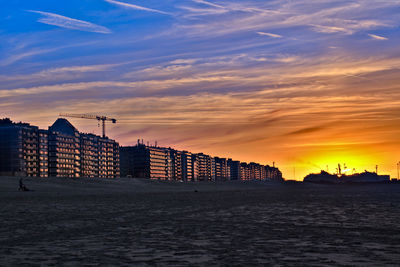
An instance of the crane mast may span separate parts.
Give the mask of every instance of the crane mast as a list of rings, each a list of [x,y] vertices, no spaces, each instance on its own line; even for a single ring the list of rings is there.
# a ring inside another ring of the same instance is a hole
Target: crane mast
[[[105,130],[105,121],[111,121],[112,123],[116,123],[117,120],[115,118],[111,118],[104,116],[89,114],[76,114],[62,113],[58,115],[60,116],[67,117],[79,118],[90,119],[94,119],[102,122],[102,135],[104,139],[106,137]]]

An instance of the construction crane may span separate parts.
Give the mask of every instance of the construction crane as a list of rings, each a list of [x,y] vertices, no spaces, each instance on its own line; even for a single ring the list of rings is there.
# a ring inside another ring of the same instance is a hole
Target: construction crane
[[[102,133],[104,139],[106,137],[105,130],[105,121],[111,121],[112,123],[116,123],[117,120],[113,118],[111,118],[104,116],[88,114],[59,114],[59,116],[68,117],[80,118],[89,119],[95,119],[99,121],[99,122],[102,121]]]

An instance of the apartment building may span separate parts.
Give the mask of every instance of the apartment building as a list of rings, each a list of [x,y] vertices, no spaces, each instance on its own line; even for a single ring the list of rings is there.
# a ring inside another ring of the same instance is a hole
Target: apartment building
[[[240,180],[240,161],[235,161],[231,159],[228,159],[227,163],[230,173],[230,180]]]
[[[47,157],[39,157],[42,153],[41,147],[46,146],[40,135],[38,127],[29,125],[31,124],[21,122],[17,123],[12,122],[9,118],[0,120],[0,175],[25,176],[45,176],[46,174],[45,168],[42,168],[42,174],[40,166],[47,166]]]
[[[181,154],[181,158],[182,176],[182,180],[186,182],[189,181],[193,181],[193,176],[194,174],[193,170],[192,157],[192,153],[186,151],[182,151]]]
[[[80,141],[80,134],[76,128],[67,120],[59,117],[53,125],[49,127],[48,143],[49,149],[49,176],[56,177],[80,177],[81,175]]]
[[[222,181],[226,180],[230,180],[231,178],[230,168],[228,168],[228,161],[226,158],[222,158],[216,157],[214,158],[215,180],[222,180]]]
[[[122,157],[121,165],[122,173],[126,176],[128,175],[133,177],[140,178],[145,178],[163,180],[170,180],[172,177],[172,170],[169,153],[166,149],[153,146],[147,146],[138,142],[137,146],[123,147],[120,148],[121,152],[121,159]]]

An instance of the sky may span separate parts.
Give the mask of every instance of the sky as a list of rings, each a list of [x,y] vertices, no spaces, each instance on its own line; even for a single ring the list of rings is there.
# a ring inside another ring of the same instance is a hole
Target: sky
[[[244,161],[275,165],[281,169],[285,178],[301,180],[306,174],[324,169],[334,172],[338,162],[349,169],[376,171],[397,177],[397,163],[400,159],[400,1],[361,0],[355,1],[315,0],[244,1],[164,0],[86,0],[54,1],[0,0],[0,116],[31,123],[45,129],[55,121],[60,113],[79,113],[104,115],[118,119],[117,124],[106,124],[107,135],[125,145],[133,145],[140,139],[164,146]],[[82,132],[102,133],[96,121],[70,118],[71,122]]]

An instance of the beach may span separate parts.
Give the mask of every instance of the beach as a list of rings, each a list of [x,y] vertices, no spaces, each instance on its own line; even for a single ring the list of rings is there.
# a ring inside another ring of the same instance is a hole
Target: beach
[[[400,184],[334,186],[309,184],[284,184],[268,182],[213,182],[192,183],[164,182],[123,178],[114,179],[24,178],[25,186],[34,191],[24,192],[18,191],[18,177],[0,177],[1,226],[0,231],[0,266],[26,265],[59,266],[152,266],[156,265],[193,266],[223,265],[230,266],[265,265],[300,266],[304,265],[323,266],[396,266],[400,260]]]

